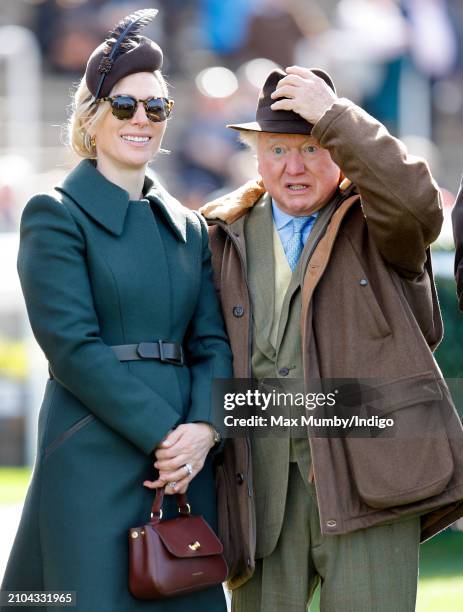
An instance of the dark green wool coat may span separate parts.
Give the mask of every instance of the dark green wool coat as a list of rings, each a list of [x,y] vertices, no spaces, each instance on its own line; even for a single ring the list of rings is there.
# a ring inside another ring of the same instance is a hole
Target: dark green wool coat
[[[49,362],[53,378],[48,381],[40,415],[37,459],[21,522],[4,578],[2,590],[76,590],[78,612],[184,612],[220,612],[226,609],[221,585],[192,595],[158,602],[144,602],[133,599],[128,590],[128,528],[147,522],[154,493],[142,487],[143,480],[155,476],[151,453],[167,432],[182,422],[210,421],[210,386],[213,378],[231,376],[231,357],[212,283],[207,231],[199,216],[181,205],[147,177],[144,192],[146,200],[129,201],[128,193],[105,179],[87,159],[71,173],[53,195],[35,195],[23,212],[18,269],[33,331]],[[120,363],[109,346],[159,340],[183,342],[188,366],[182,367],[151,360]],[[211,458],[189,486],[188,495],[194,514],[202,514],[215,528],[216,507]],[[166,517],[177,515],[175,498],[168,496],[164,505]]]

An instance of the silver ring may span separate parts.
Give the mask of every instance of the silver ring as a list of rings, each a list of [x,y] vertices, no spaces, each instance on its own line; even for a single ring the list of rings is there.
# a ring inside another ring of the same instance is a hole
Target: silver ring
[[[191,465],[192,464],[187,463],[183,466],[187,471],[189,477],[193,472],[193,469]]]
[[[168,485],[169,487],[174,488],[177,484],[177,482],[175,481],[171,481],[173,482],[169,482]]]

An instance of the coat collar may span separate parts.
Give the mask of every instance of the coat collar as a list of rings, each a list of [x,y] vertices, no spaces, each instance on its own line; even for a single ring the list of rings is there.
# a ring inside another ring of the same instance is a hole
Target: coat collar
[[[146,197],[154,204],[155,208],[161,212],[175,235],[181,242],[186,243],[186,226],[187,214],[184,206],[175,198],[158,182],[146,177],[146,179],[152,183],[152,187]]]
[[[261,179],[249,181],[239,188],[204,205],[200,211],[206,219],[218,219],[228,224],[232,224],[248,212],[265,192],[265,188]]]
[[[97,170],[93,161],[87,159],[80,162],[76,167],[56,189],[68,196],[94,220],[110,232],[117,236],[122,234],[129,203],[129,193],[108,180]],[[158,183],[146,175],[143,188],[143,196],[149,200],[164,217],[170,228],[179,240],[186,243],[186,216],[182,206]]]
[[[198,210],[208,220],[218,219],[229,225],[231,225],[241,218],[258,202],[260,198],[266,191],[265,187],[260,177],[249,181],[234,191],[218,198],[206,204]],[[339,190],[347,195],[353,189],[353,185],[349,179],[345,178],[339,185]]]

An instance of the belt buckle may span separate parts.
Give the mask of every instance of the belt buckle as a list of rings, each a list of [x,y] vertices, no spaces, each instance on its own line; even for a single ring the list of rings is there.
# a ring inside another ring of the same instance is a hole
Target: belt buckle
[[[184,364],[184,357],[183,348],[180,344],[180,358],[178,359],[166,357],[164,354],[164,340],[158,340],[159,350],[159,358],[162,363],[168,363],[183,366]]]

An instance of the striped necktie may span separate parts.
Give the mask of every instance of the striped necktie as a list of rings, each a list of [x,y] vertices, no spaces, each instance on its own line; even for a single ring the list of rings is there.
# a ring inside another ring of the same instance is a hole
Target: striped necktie
[[[305,227],[314,217],[312,214],[311,216],[299,217],[295,217],[293,220],[293,234],[286,246],[286,254],[289,266],[293,272],[296,267],[304,246],[303,237],[303,231]]]

